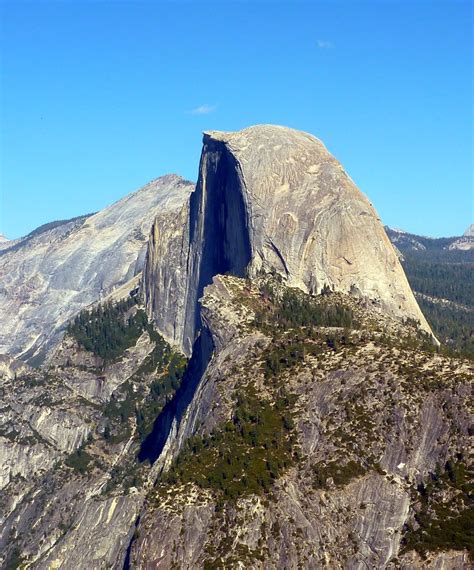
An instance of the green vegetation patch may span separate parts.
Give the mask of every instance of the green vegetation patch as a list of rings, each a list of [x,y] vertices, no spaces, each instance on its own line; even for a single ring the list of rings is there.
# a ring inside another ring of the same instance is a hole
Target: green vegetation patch
[[[187,359],[178,353],[172,352],[169,355],[165,371],[151,382],[149,394],[141,406],[137,409],[136,414],[137,428],[141,442],[151,433],[155,419],[162,410],[165,402],[170,394],[174,394],[181,384],[183,379],[187,364]]]
[[[284,371],[292,368],[303,361],[307,355],[316,355],[322,352],[320,347],[313,343],[302,341],[296,341],[289,339],[286,341],[272,343],[266,351],[264,365],[264,374],[267,379],[278,375]]]
[[[131,487],[140,488],[143,484],[144,479],[146,476],[146,470],[143,465],[137,462],[134,457],[129,457],[124,460],[126,461],[116,464],[109,472],[110,478],[102,490],[102,495],[107,496],[119,489],[123,492],[128,492]]]
[[[452,240],[431,240],[425,239],[423,243],[427,250],[412,251],[408,250],[403,251],[405,257],[403,264],[408,279],[413,290],[424,295],[437,299],[445,299],[453,303],[434,302],[424,297],[418,296],[417,300],[430,325],[438,339],[446,345],[448,354],[474,359],[474,251],[465,251],[442,249],[450,244]],[[417,236],[418,241],[424,239]]]
[[[474,308],[464,309],[450,305],[433,302],[419,296],[417,300],[430,325],[438,337],[446,346],[445,352],[449,355],[468,358],[474,360]]]
[[[311,331],[305,333],[292,336],[286,335],[278,339],[274,339],[264,353],[265,358],[263,366],[264,374],[266,379],[278,376],[286,370],[290,370],[297,365],[303,362],[307,356],[321,357],[329,350],[336,351],[343,347],[349,346],[353,344],[346,330],[341,334],[333,333],[319,336]]]
[[[466,465],[460,455],[454,460],[449,460],[442,469],[438,469],[436,473],[431,475],[430,480],[426,483],[421,483],[413,493],[413,499],[419,503],[420,507],[415,516],[416,525],[411,524],[406,526],[402,543],[403,551],[416,550],[421,556],[425,557],[427,552],[452,549],[457,550],[468,550],[472,559],[474,555],[474,506],[473,502],[474,482],[474,471]]]
[[[168,395],[174,393],[181,383],[187,363],[186,359],[180,354],[174,351],[166,341],[154,329],[143,310],[131,311],[137,303],[135,298],[130,297],[116,303],[107,303],[89,311],[83,310],[69,326],[67,330],[83,348],[99,356],[106,363],[118,359],[126,349],[134,345],[143,332],[147,331],[154,346],[153,350],[146,358],[130,380],[121,385],[104,408],[104,415],[107,420],[104,431],[104,438],[112,444],[122,443],[132,436],[132,418],[136,419],[138,436],[142,442],[151,431],[156,417],[161,411]],[[147,395],[143,385],[147,378],[154,375],[149,392]]]
[[[261,286],[260,293],[265,305],[255,313],[255,325],[261,329],[268,327],[277,327],[285,329],[305,327],[332,327],[353,328],[357,325],[352,309],[339,303],[331,303],[331,295],[327,288],[323,289],[323,294],[315,299],[294,288],[285,288],[281,294],[277,294],[277,290],[270,282]]]
[[[147,316],[143,310],[139,310],[134,314],[127,317],[128,312],[136,303],[136,298],[130,297],[115,303],[111,302],[102,304],[91,310],[82,310],[67,329],[67,333],[74,337],[83,348],[94,353],[105,361],[114,361],[128,348],[134,345],[144,330],[148,328]]]
[[[65,460],[65,464],[73,469],[80,474],[84,474],[88,471],[90,462],[94,459],[90,454],[85,451],[85,446],[84,444],[80,447]]]
[[[108,419],[104,431],[104,438],[111,443],[116,444],[128,440],[131,436],[131,428],[130,419],[134,416],[138,398],[141,396],[135,391],[131,382],[127,381],[116,390],[104,409],[104,416]]]
[[[104,438],[112,444],[122,443],[132,436],[132,419],[136,420],[137,430],[140,442],[144,440],[152,430],[155,419],[163,409],[168,397],[178,389],[182,381],[187,364],[187,359],[174,351],[160,336],[154,350],[147,358],[132,379],[138,379],[154,372],[155,378],[151,381],[148,394],[145,394],[143,385],[134,386],[130,379],[119,387],[104,408],[104,415],[107,420],[104,431]]]
[[[294,463],[295,436],[292,432],[294,425],[291,411],[293,398],[283,392],[274,404],[259,397],[253,388],[246,388],[245,393],[239,393],[232,420],[216,431],[205,437],[195,436],[189,439],[172,468],[164,477],[163,482],[172,484],[193,482],[202,488],[215,490],[221,492],[226,500],[232,500],[244,495],[266,492],[281,474]]]
[[[421,259],[422,256],[410,252],[405,255],[403,265],[412,288],[417,292],[434,297],[447,299],[468,306],[474,307],[474,263],[466,257],[465,262],[440,261],[436,260]]]

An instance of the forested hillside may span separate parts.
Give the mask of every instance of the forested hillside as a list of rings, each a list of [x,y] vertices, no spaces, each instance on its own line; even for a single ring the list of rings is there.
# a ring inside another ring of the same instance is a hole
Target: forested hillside
[[[474,249],[467,250],[449,249],[449,246],[458,238],[445,238],[433,239],[394,231],[387,228],[387,234],[402,255],[402,264],[422,310],[438,338],[452,350],[474,358]]]

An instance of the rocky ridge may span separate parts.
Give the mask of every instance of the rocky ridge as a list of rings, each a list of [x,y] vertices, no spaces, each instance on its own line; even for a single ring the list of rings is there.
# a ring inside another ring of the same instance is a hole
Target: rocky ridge
[[[472,225],[464,232],[463,236],[440,238],[432,238],[413,234],[395,228],[385,227],[389,238],[395,246],[405,251],[420,252],[424,251],[443,252],[455,251],[465,252],[470,252],[474,247],[474,237],[472,234]]]
[[[43,231],[37,231],[16,242],[7,242],[0,252],[0,320],[2,324],[0,332],[0,353],[6,353],[26,359],[42,360],[48,347],[53,345],[59,338],[64,324],[82,308],[107,296],[110,292],[135,276],[142,270],[151,225],[158,216],[177,211],[193,189],[194,185],[175,175],[168,175],[151,182],[141,189],[100,212],[91,216],[78,218],[69,222],[47,225]]]
[[[466,230],[463,235],[465,237],[474,237],[474,224],[471,224]]]

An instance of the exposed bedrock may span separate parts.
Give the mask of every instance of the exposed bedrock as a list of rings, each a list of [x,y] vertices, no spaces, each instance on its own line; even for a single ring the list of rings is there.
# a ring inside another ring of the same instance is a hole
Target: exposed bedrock
[[[83,308],[107,297],[142,271],[151,227],[154,220],[161,217],[176,216],[195,185],[175,175],[166,175],[151,182],[142,188],[94,215],[82,217],[68,222],[56,222],[36,230],[24,238],[10,242],[2,242],[0,252],[0,353],[8,353],[37,364],[44,358],[45,352],[56,345],[67,322]]]
[[[235,133],[205,132],[197,186],[179,217],[154,226],[145,272],[145,295],[149,312],[168,339],[179,345],[189,354],[199,325],[199,299],[214,275],[229,273],[239,276],[254,276],[261,271],[279,273],[289,284],[315,294],[325,285],[344,292],[352,292],[372,300],[382,311],[396,317],[417,319],[426,331],[432,332],[417,304],[396,254],[373,207],[348,176],[340,164],[314,136],[280,126],[260,125]]]

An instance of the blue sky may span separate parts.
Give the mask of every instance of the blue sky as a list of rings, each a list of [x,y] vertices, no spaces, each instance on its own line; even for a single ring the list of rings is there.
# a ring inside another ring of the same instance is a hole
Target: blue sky
[[[196,181],[203,129],[236,130],[258,123],[282,124],[310,132],[322,140],[372,202],[386,224],[429,236],[458,235],[473,221],[472,74],[472,3],[468,1],[415,1],[250,2],[42,1],[28,2],[0,0],[2,77],[1,86],[1,147],[0,232],[11,238],[26,234],[40,224],[101,209],[154,178],[172,171]]]

